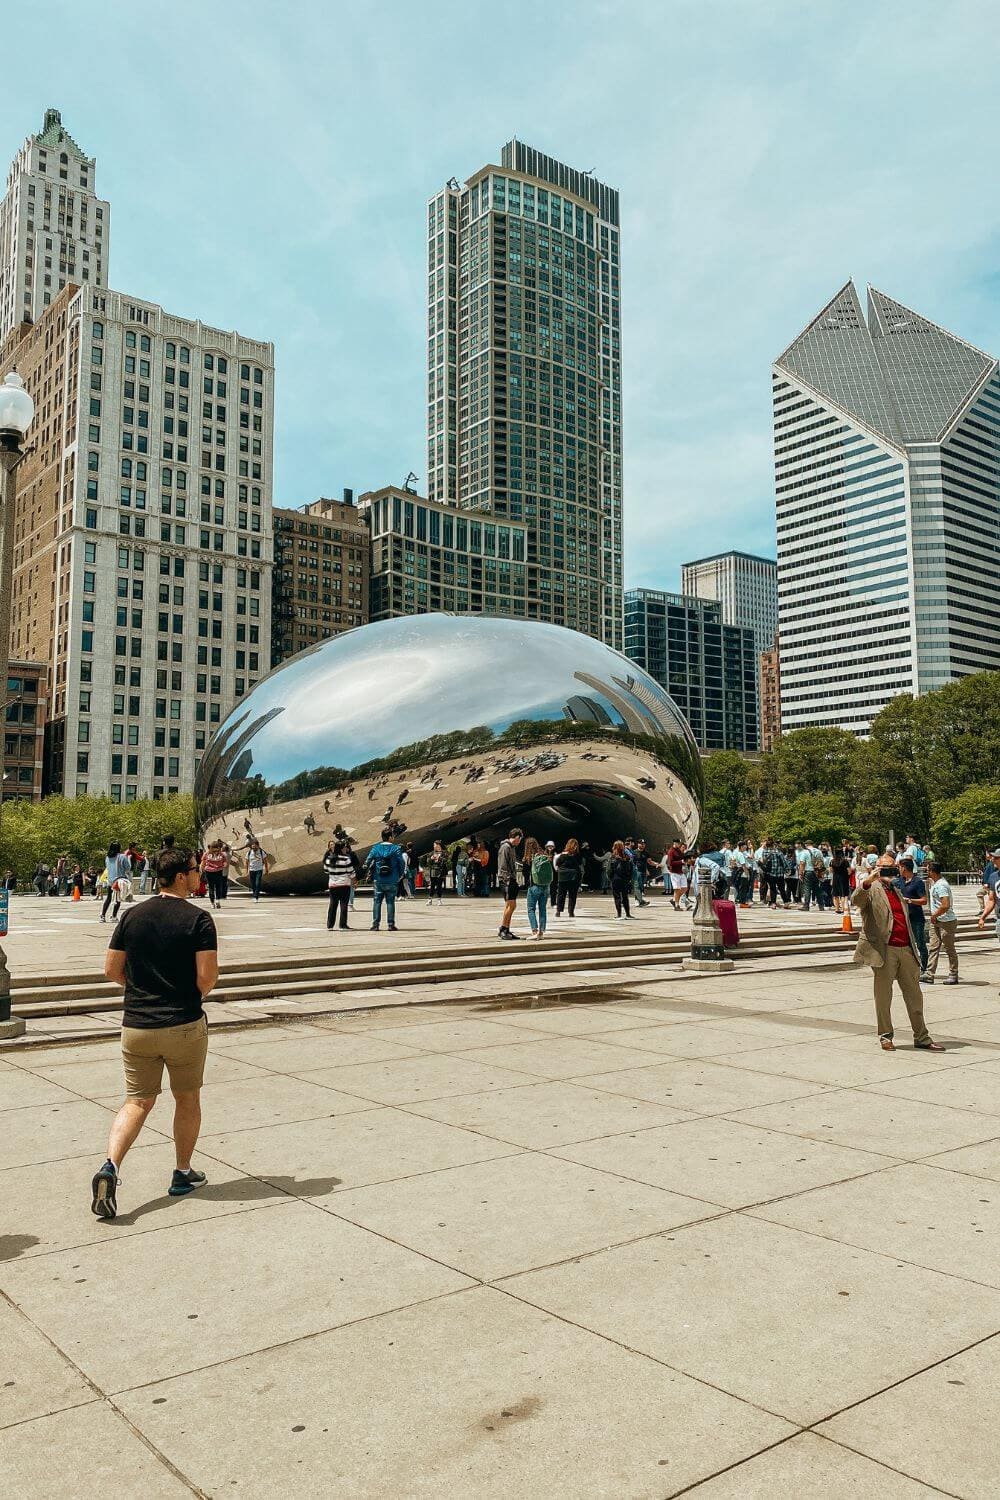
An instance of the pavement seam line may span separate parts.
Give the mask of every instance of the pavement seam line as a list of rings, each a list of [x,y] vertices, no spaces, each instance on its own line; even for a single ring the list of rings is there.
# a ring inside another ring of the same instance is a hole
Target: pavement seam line
[[[78,1406],[62,1408],[62,1411],[75,1410],[79,1407],[96,1405],[100,1403],[111,1407],[121,1418],[159,1462],[190,1490],[196,1496],[203,1497],[204,1492],[192,1483],[145,1435],[138,1431],[118,1409],[110,1398],[108,1393],[71,1358],[29,1315],[6,1291],[0,1288],[0,1296],[35,1332],[80,1379],[95,1394],[92,1401],[78,1403]],[[24,1421],[36,1421],[60,1413],[41,1413]],[[21,1426],[24,1422],[13,1425]]]

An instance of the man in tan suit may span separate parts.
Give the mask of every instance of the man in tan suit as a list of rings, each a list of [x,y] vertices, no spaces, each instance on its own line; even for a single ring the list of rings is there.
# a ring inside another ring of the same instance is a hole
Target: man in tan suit
[[[898,985],[908,1012],[916,1049],[943,1053],[945,1048],[931,1039],[924,1020],[922,994],[919,981],[919,955],[906,904],[894,887],[899,869],[886,857],[857,887],[853,900],[861,915],[863,930],[854,955],[854,962],[868,964],[873,970],[875,1010],[878,1033],[882,1050],[894,1050],[891,1006],[893,983]]]

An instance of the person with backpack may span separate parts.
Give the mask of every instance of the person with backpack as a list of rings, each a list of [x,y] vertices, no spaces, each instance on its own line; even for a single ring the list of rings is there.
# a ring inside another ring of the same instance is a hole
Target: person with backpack
[[[348,928],[347,912],[354,881],[360,870],[359,862],[348,841],[343,839],[330,839],[321,865],[327,878],[329,901],[326,926],[328,930],[333,930],[339,911],[339,926],[342,931]]]
[[[554,875],[553,855],[554,845],[547,846],[544,850],[534,837],[530,837],[525,841],[524,862],[529,881],[526,894],[526,905],[529,924],[534,938],[539,941],[546,933],[548,900]]]
[[[100,915],[100,922],[106,922],[108,909],[114,901],[113,920],[117,920],[121,903],[131,897],[131,862],[127,853],[123,852],[118,842],[112,842],[108,847],[105,861],[106,883],[106,894]]]
[[[612,844],[610,872],[611,890],[618,921],[631,919],[629,896],[632,885],[633,860],[629,859],[624,842],[619,840]]]
[[[396,891],[405,869],[403,854],[399,845],[392,841],[391,830],[387,827],[382,830],[381,839],[372,848],[366,860],[365,871],[370,872],[373,883],[373,906],[371,931],[380,931],[382,909],[384,903],[389,931],[397,931],[395,920]]]
[[[575,838],[569,838],[563,851],[555,856],[554,863],[557,886],[556,915],[561,917],[565,907],[570,918],[575,917],[575,910],[580,881],[581,868],[579,844]]]

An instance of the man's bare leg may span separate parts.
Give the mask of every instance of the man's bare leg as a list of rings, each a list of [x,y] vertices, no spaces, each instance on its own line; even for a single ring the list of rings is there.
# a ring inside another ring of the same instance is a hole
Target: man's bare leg
[[[130,1096],[125,1100],[112,1125],[109,1138],[108,1159],[118,1170],[123,1159],[137,1138],[148,1116],[156,1102],[156,1095],[149,1098],[136,1098]]]

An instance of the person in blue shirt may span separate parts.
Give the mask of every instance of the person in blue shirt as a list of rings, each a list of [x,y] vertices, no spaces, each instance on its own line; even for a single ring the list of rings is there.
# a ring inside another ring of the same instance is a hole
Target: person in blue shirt
[[[384,827],[379,842],[373,846],[366,860],[365,871],[371,873],[374,889],[372,931],[380,930],[382,908],[384,902],[389,932],[398,930],[395,923],[395,905],[397,888],[405,870],[405,862],[400,846],[392,841],[391,830]]]
[[[984,928],[988,919],[994,920],[998,940],[1000,940],[1000,848],[993,850],[983,872],[982,883],[983,909],[978,921],[979,928]]]
[[[898,862],[900,874],[895,883],[902,899],[906,905],[914,938],[918,948],[922,981],[927,980],[928,950],[925,919],[928,898],[924,880],[916,874],[914,860],[908,856],[902,856]]]

